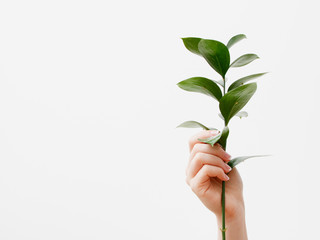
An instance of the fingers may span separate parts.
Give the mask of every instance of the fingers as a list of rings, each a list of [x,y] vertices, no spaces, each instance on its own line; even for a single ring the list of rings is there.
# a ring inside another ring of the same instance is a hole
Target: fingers
[[[223,150],[221,146],[218,144],[216,144],[212,147],[211,145],[203,143],[196,143],[191,151],[190,156],[190,161],[194,158],[196,154],[200,153],[202,153],[200,152],[209,154],[214,155],[222,159],[227,162],[230,161],[231,156]]]
[[[219,144],[216,144],[212,147],[211,145],[203,143],[198,140],[200,138],[206,138],[217,135],[219,132],[216,130],[206,130],[198,133],[191,137],[189,141],[190,154],[190,158],[188,166],[186,170],[186,174],[187,176],[186,180],[189,186],[191,182],[196,182],[197,185],[202,184],[209,181],[210,177],[214,177],[218,178],[223,181],[229,180],[229,177],[225,174],[231,171],[231,167],[227,165],[226,162],[230,161],[230,155],[225,152]]]
[[[227,181],[230,179],[229,178],[225,173],[222,168],[216,166],[208,165],[204,165],[199,171],[194,178],[190,179],[189,184],[192,190],[197,193],[201,192],[205,192],[211,185],[210,182],[210,178],[218,178],[222,181]]]
[[[192,160],[189,165],[187,169],[187,178],[190,180],[198,173],[200,169],[206,165],[209,165],[217,167],[221,169],[226,173],[230,172],[231,171],[231,167],[225,163],[222,159],[214,155],[209,154],[202,152],[198,152]]]

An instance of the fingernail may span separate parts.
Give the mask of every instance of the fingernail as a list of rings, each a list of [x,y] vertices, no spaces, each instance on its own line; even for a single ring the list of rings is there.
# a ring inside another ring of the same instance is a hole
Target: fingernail
[[[221,131],[218,130],[210,130],[210,134],[217,134]]]
[[[225,153],[225,157],[228,161],[229,160],[231,159],[231,155],[227,153]]]
[[[225,174],[225,179],[227,180],[231,179],[226,175]]]
[[[229,173],[232,169],[227,163],[226,166],[227,170]]]

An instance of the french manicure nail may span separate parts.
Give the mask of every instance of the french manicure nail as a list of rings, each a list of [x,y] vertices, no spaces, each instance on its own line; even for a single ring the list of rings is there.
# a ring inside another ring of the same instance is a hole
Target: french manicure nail
[[[225,153],[225,155],[226,159],[230,160],[231,159],[231,155],[230,155],[227,153]]]
[[[210,130],[210,134],[218,134],[220,132],[217,130]]]
[[[231,179],[226,175],[225,174],[225,179],[227,180]]]
[[[232,169],[227,163],[226,166],[227,170],[229,173]]]

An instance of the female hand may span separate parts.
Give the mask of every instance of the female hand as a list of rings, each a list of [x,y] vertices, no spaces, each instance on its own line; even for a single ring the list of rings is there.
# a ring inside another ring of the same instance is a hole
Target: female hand
[[[228,239],[232,240],[232,235],[233,233],[236,239],[246,239],[246,232],[244,216],[243,186],[241,178],[236,168],[231,169],[227,164],[230,160],[230,155],[225,152],[218,143],[213,146],[198,141],[199,138],[207,138],[218,134],[218,132],[214,130],[202,131],[192,137],[189,142],[190,152],[190,159],[186,171],[187,176],[186,181],[193,191],[207,208],[213,212],[217,217],[218,223],[221,227],[221,201],[222,181],[226,181],[225,196],[225,209],[227,228],[234,226],[237,226],[232,229],[227,231]]]

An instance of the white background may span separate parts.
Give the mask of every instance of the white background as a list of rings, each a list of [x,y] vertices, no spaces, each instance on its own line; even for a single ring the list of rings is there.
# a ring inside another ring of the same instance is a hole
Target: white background
[[[185,169],[188,158],[187,141],[198,129],[175,129],[177,125],[186,120],[196,120],[213,127],[222,128],[222,122],[217,116],[218,104],[207,96],[181,91],[175,83],[193,76],[204,76],[219,80],[217,76],[204,60],[185,49],[180,38],[192,36],[215,39],[226,43],[231,36],[241,32],[249,38],[231,48],[232,60],[244,53],[257,53],[260,59],[243,68],[229,70],[230,80],[254,73],[268,71],[268,75],[258,79],[258,90],[245,109],[250,113],[247,119],[232,119],[230,126],[231,132],[228,148],[230,155],[272,154],[273,157],[249,160],[239,167],[244,183],[249,240],[287,239],[320,239],[318,224],[319,212],[318,178],[319,94],[319,19],[317,1],[203,1],[141,1],[73,1],[69,0],[41,1],[8,1],[0,1],[0,240],[25,239],[110,239],[114,240],[135,239],[144,240],[182,239],[187,240],[216,238],[217,231],[215,218],[200,202],[185,183]]]

